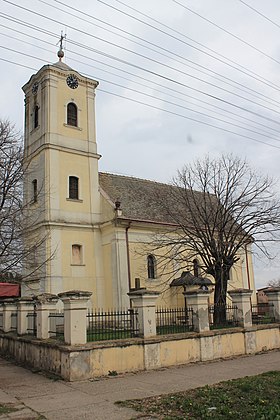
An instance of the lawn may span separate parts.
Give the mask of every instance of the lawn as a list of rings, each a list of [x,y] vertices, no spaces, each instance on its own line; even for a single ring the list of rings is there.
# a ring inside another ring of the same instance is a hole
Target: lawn
[[[123,401],[116,403],[124,406],[129,407],[141,412],[141,415],[149,415],[155,418],[168,420],[173,419],[181,420],[186,419],[205,419],[209,418],[226,420],[239,418],[248,420],[252,419],[257,420],[280,420],[280,371],[273,371],[261,375],[223,382],[212,386],[207,386],[182,392],[136,400]]]
[[[14,412],[19,410],[17,408],[13,408],[12,404],[0,404],[0,416],[2,416],[4,414],[8,414]]]

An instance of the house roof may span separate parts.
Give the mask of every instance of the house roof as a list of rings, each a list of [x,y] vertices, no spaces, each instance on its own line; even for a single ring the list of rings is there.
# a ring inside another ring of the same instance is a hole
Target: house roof
[[[120,208],[122,211],[122,217],[137,220],[151,221],[165,223],[170,223],[174,224],[174,220],[168,212],[166,205],[165,208],[161,205],[162,199],[172,201],[172,198],[170,194],[170,188],[176,188],[170,185],[142,179],[106,173],[99,173],[99,180],[100,186],[110,198],[113,203],[120,200]]]
[[[195,276],[188,271],[183,271],[180,277],[175,279],[171,282],[170,287],[187,286],[199,285],[200,286],[208,286],[213,285],[213,284],[210,279],[203,277],[198,276],[198,277]]]
[[[119,201],[119,208],[122,212],[121,218],[127,219],[166,224],[177,226],[181,224],[186,226],[187,223],[193,224],[193,219],[191,213],[197,213],[197,221],[202,227],[206,223],[217,223],[217,205],[219,206],[217,198],[212,194],[204,194],[198,191],[182,189],[170,184],[165,184],[153,181],[120,175],[99,172],[99,185],[113,204]],[[228,229],[232,230],[232,224],[235,224],[235,234],[242,233],[242,228],[232,219],[227,217]],[[205,213],[205,209],[206,199],[208,204],[208,211]],[[201,214],[197,212],[200,207],[204,210]],[[188,199],[185,194],[189,194]]]

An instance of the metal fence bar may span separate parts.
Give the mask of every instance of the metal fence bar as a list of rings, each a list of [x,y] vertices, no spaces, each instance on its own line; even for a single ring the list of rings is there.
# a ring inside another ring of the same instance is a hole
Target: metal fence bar
[[[237,306],[233,306],[228,304],[224,305],[218,304],[220,305],[213,305],[209,306],[208,310],[209,316],[209,323],[210,329],[223,328],[237,327],[238,325],[238,318],[237,313],[238,309]]]
[[[11,331],[17,331],[17,312],[12,312],[11,315]]]
[[[105,312],[101,310],[89,311],[87,315],[87,340],[90,341],[113,340],[117,339],[137,337],[139,334],[138,313],[137,310],[130,308],[132,309],[117,310],[113,310]]]
[[[49,331],[50,337],[54,337],[61,340],[64,340],[64,313],[60,312],[54,312],[49,314],[50,324],[50,329]]]
[[[0,330],[3,330],[3,321],[4,319],[3,312],[0,312]]]
[[[274,305],[271,303],[256,303],[258,304],[253,304],[251,305],[252,315],[252,323],[255,324],[264,324],[275,323],[276,321],[274,316],[273,315],[273,309]]]
[[[158,335],[168,334],[172,334],[191,331],[193,330],[193,308],[156,308],[156,329]]]
[[[27,330],[26,330],[28,335],[36,336],[37,334],[37,313],[34,307],[34,309],[32,312],[28,312],[26,316],[27,316]]]

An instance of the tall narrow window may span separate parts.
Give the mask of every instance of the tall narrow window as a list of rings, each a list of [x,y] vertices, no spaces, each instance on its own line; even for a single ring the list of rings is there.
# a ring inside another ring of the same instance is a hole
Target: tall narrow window
[[[78,200],[79,198],[79,180],[78,178],[74,176],[70,176],[69,179],[69,197],[70,199],[74,199]]]
[[[34,128],[37,128],[39,124],[39,108],[37,104],[34,109]]]
[[[67,125],[73,126],[77,127],[77,107],[73,102],[69,102],[67,106]]]
[[[150,254],[149,256],[148,254],[147,260],[148,278],[151,279],[155,279],[156,277],[156,261],[154,256]]]
[[[72,245],[72,264],[75,265],[81,265],[82,263],[82,246],[77,244],[73,244],[75,245]]]
[[[37,179],[35,179],[32,181],[33,193],[33,202],[36,203],[38,199],[38,188]]]
[[[200,272],[199,261],[196,259],[194,259],[193,262],[193,269],[194,275],[195,277],[199,277]]]

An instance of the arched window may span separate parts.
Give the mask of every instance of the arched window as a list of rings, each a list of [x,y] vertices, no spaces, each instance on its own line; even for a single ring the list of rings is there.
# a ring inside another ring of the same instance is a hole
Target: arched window
[[[77,127],[78,123],[77,118],[77,107],[73,102],[69,102],[67,106],[67,125],[73,126]]]
[[[147,262],[148,278],[151,279],[155,279],[156,277],[156,260],[154,256],[150,254],[147,258]]]
[[[69,197],[70,199],[74,199],[78,200],[79,198],[79,178],[78,178],[74,176],[70,176],[69,179]]]
[[[81,265],[82,263],[82,246],[78,244],[73,244],[72,247],[72,264],[75,265]]]
[[[199,261],[196,259],[194,259],[193,262],[193,269],[194,275],[195,277],[199,277],[200,273]]]
[[[37,128],[39,124],[39,107],[37,104],[34,109],[34,128]]]
[[[33,202],[36,203],[38,199],[38,192],[37,179],[35,179],[32,181],[33,191]]]

